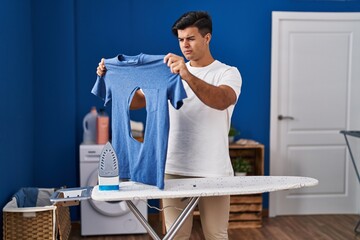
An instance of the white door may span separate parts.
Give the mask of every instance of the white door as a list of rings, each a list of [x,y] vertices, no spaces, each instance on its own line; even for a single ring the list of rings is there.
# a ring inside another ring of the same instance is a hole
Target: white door
[[[270,175],[291,175],[312,177],[319,180],[319,186],[291,191],[283,191],[270,194],[270,216],[294,214],[339,213],[357,213],[359,186],[346,146],[344,138],[338,131],[343,130],[360,130],[360,13],[323,13],[289,12],[273,12],[272,27],[271,103],[270,150]]]

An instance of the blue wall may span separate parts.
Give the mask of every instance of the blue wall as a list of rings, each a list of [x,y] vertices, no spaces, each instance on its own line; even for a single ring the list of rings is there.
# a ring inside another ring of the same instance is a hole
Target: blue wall
[[[4,0],[0,12],[0,47],[2,55],[0,62],[2,76],[0,92],[1,113],[0,138],[1,157],[0,166],[0,177],[2,189],[0,193],[0,203],[3,207],[17,189],[24,186],[53,187],[64,185],[74,187],[79,185],[78,148],[82,138],[82,119],[92,106],[102,107],[102,102],[89,93],[96,77],[95,70],[101,57],[109,58],[121,53],[132,55],[141,52],[151,54],[180,53],[177,41],[171,34],[170,29],[173,22],[184,12],[190,10],[206,10],[211,13],[214,23],[213,39],[211,44],[213,56],[219,60],[239,68],[243,78],[243,86],[242,93],[233,115],[233,125],[240,130],[242,138],[250,138],[264,143],[266,148],[265,173],[269,173],[268,151],[269,147],[270,80],[271,32],[271,11],[360,11],[360,1],[343,1],[279,0],[267,1],[259,0],[229,1],[206,0],[191,1],[159,0],[155,1],[141,0],[76,0],[49,1],[41,0]],[[78,219],[78,211],[72,213],[73,220]]]
[[[33,62],[34,126],[34,156],[35,166],[33,174],[36,186],[53,187],[63,186],[74,187],[78,185],[78,168],[76,151],[77,147],[76,138],[76,92],[77,84],[76,79],[75,50],[75,42],[74,1],[70,0],[55,1],[33,0],[32,4],[33,48],[34,55]]]
[[[34,149],[33,110],[33,61],[31,23],[31,1],[11,0],[3,1],[0,10],[0,51],[1,55],[0,62],[1,75],[0,100],[0,179],[1,188],[0,193],[0,204],[1,208],[10,200],[10,196],[23,186],[32,186],[34,183],[34,176],[33,176],[35,164],[33,156]],[[2,223],[2,213],[0,219]]]

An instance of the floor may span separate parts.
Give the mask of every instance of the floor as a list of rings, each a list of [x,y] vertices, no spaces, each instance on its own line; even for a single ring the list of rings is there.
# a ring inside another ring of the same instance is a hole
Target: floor
[[[246,229],[233,229],[229,230],[229,239],[232,240],[311,240],[360,240],[360,234],[355,234],[354,229],[360,217],[356,215],[308,215],[304,216],[281,216],[273,218],[263,218],[263,226],[260,228]],[[135,235],[99,236],[92,236],[82,237],[80,233],[80,227],[79,223],[73,223],[70,240],[78,240],[82,239],[95,240],[147,240],[151,239],[149,235],[145,234]],[[201,224],[199,220],[195,220],[191,240],[199,240],[204,239],[201,229]],[[161,224],[154,217],[150,222],[159,235],[161,232]]]

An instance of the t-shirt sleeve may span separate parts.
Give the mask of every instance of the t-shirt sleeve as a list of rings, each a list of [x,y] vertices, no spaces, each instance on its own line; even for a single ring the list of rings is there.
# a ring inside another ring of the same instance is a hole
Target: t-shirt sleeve
[[[106,105],[109,100],[111,99],[110,95],[110,91],[107,91],[107,90],[104,77],[97,76],[96,82],[95,83],[91,91],[94,95],[100,98],[104,101],[104,105]]]
[[[235,91],[237,100],[241,92],[242,80],[241,74],[240,73],[236,67],[230,67],[222,74],[222,78],[221,76],[219,83],[218,81],[218,86],[222,85],[226,85],[229,86]]]
[[[172,105],[175,109],[180,109],[183,104],[183,99],[187,98],[187,95],[185,90],[181,79],[179,75],[178,74],[174,75],[173,73],[168,82],[167,94],[170,101]]]

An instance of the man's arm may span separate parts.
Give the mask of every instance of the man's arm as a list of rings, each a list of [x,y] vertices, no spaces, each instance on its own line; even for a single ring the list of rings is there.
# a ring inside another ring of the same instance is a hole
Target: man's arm
[[[134,96],[130,105],[130,109],[133,110],[140,109],[146,106],[146,100],[144,94],[139,90],[138,89],[134,95]],[[107,70],[104,63],[104,58],[102,58],[98,65],[97,70],[96,72],[98,76],[103,77],[105,74]]]
[[[210,107],[219,110],[224,110],[236,102],[236,94],[234,90],[230,87],[226,85],[215,86],[211,85],[200,79],[191,74],[187,78],[183,78],[194,92],[199,99],[205,104]]]
[[[198,78],[189,72],[186,66],[183,58],[174,54],[170,53],[164,57],[164,61],[170,68],[172,73],[179,74],[183,80],[185,80],[196,95],[203,103],[212,108],[219,110],[223,110],[227,108],[236,102],[236,94],[234,90],[230,87],[226,85],[214,86]]]

